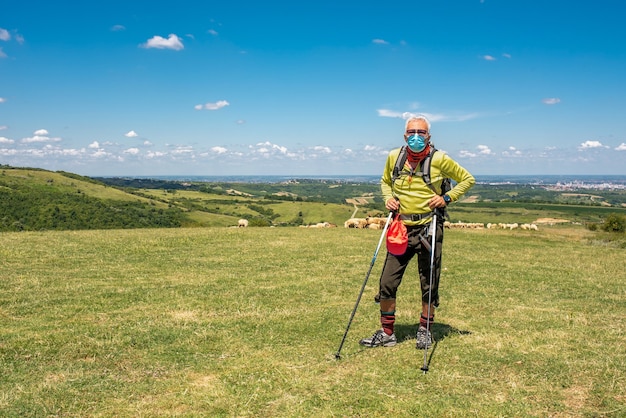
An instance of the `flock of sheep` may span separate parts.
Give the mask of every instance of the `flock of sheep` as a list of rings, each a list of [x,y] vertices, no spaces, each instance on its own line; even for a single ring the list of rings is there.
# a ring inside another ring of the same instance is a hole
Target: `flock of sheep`
[[[537,224],[532,223],[530,224],[526,223],[522,224],[514,223],[487,223],[486,225],[482,223],[472,223],[458,222],[452,223],[446,220],[443,227],[450,229],[485,229],[506,229],[511,230],[515,229],[532,230],[538,230]],[[368,217],[366,218],[351,218],[344,222],[344,228],[375,229],[383,229],[387,220],[386,218],[376,217]],[[324,228],[337,227],[337,225],[327,222],[316,223],[318,224],[304,225],[299,227],[308,228]],[[238,227],[247,227],[249,222],[245,219],[238,220]]]
[[[485,225],[484,223],[472,223],[458,222],[452,223],[448,221],[444,221],[444,227],[450,229],[484,229],[485,227],[488,229],[506,229],[511,230],[515,229],[534,230],[538,230],[537,224],[532,223],[530,224],[526,223],[522,224],[514,223],[489,223]],[[387,218],[371,217],[366,218],[352,218],[347,220],[344,224],[344,228],[356,228],[383,229]]]

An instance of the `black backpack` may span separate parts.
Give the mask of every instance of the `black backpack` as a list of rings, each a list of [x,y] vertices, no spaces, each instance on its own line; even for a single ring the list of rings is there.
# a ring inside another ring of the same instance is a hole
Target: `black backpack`
[[[434,153],[438,151],[434,146],[431,146],[431,150],[424,160],[422,162],[420,166],[416,167],[421,169],[421,171],[410,172],[410,176],[419,175],[427,186],[436,193],[438,193],[432,184],[430,175],[431,169],[431,161]],[[395,164],[392,175],[392,184],[400,177],[407,159],[407,146],[403,146],[401,149]],[[441,195],[443,195],[452,189],[451,180],[448,178],[444,178],[441,185]]]

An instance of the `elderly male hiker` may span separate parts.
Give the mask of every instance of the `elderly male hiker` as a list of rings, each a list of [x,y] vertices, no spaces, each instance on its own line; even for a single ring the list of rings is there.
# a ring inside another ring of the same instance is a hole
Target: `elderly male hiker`
[[[442,214],[448,204],[457,200],[475,184],[475,178],[448,155],[435,149],[431,141],[429,120],[423,116],[415,116],[406,120],[404,136],[406,146],[392,150],[388,155],[382,178],[381,187],[387,210],[397,213],[397,222],[401,221],[400,229],[406,228],[405,238],[393,242],[388,235],[388,250],[384,266],[381,274],[379,292],[375,300],[380,303],[380,316],[381,328],[370,337],[361,340],[360,344],[368,347],[393,346],[397,341],[394,331],[396,304],[396,294],[410,260],[416,255],[418,264],[422,296],[422,307],[419,327],[417,331],[416,349],[427,349],[433,344],[431,331],[434,320],[435,307],[439,306],[439,283],[443,237],[444,216],[436,216],[437,220],[436,225],[431,225],[435,212]],[[437,238],[432,240],[435,245],[433,260],[428,237],[432,237],[433,232]],[[455,180],[456,185],[451,189],[449,179]],[[434,270],[431,276],[431,261]]]

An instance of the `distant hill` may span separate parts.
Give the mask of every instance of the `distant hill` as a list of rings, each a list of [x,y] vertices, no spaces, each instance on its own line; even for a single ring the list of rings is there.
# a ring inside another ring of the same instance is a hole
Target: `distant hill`
[[[178,227],[235,226],[241,218],[249,219],[251,226],[287,226],[306,225],[326,222],[341,225],[354,214],[360,216],[381,214],[370,194],[377,186],[357,184],[336,185],[323,182],[283,185],[259,185],[235,183],[192,183],[149,180],[96,179],[65,172],[55,172],[34,168],[18,168],[0,165],[0,231],[20,231]],[[347,204],[345,197],[369,196],[362,205]],[[295,192],[283,192],[287,188]]]
[[[151,227],[180,227],[185,221],[185,216],[182,210],[157,201],[136,196],[108,186],[88,178],[69,173],[32,169],[14,168],[3,166],[0,171],[0,231],[20,231],[96,229],[142,228]]]

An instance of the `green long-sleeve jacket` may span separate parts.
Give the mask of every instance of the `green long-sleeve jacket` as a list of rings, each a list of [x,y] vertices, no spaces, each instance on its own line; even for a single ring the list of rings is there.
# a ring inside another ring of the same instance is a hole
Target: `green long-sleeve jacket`
[[[423,180],[420,174],[409,177],[410,169],[406,166],[397,180],[392,184],[393,170],[400,151],[400,147],[389,152],[381,181],[381,189],[385,202],[392,197],[398,197],[400,204],[400,214],[425,214],[431,212],[427,202],[436,194]],[[433,154],[431,162],[431,182],[439,195],[441,191],[441,184],[444,178],[450,178],[457,183],[448,193],[452,201],[456,201],[476,183],[474,177],[465,169],[444,152],[438,151]],[[431,219],[424,219],[417,221],[403,221],[408,225],[414,225],[428,223]]]

